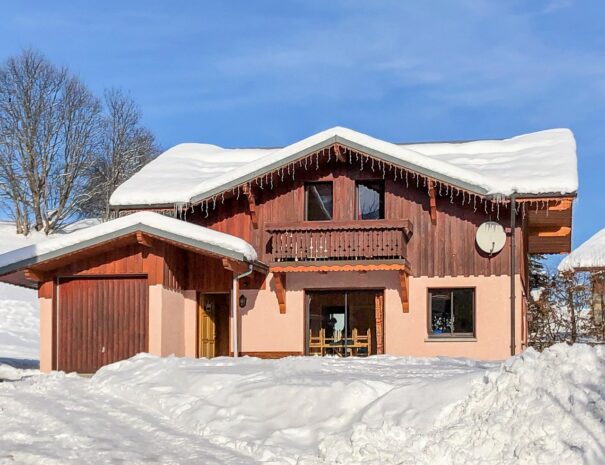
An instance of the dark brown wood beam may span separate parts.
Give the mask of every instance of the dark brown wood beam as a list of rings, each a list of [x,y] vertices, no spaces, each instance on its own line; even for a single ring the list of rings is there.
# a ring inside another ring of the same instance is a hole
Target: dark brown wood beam
[[[224,268],[236,274],[240,274],[246,272],[249,268],[246,263],[240,262],[227,258],[223,258],[222,263]]]
[[[150,238],[148,237],[143,233],[137,230],[136,235],[136,242],[142,246],[147,247],[145,248],[150,248],[152,247],[152,243]]]
[[[254,230],[258,228],[258,222],[256,208],[256,204],[255,200],[254,195],[249,185],[244,185],[243,190],[248,202],[248,209]]]
[[[280,314],[286,314],[286,289],[285,291],[286,283],[286,277],[285,273],[274,273],[273,278],[275,289],[277,296],[278,302],[279,304]]]
[[[42,282],[46,280],[44,273],[40,272],[41,271],[36,271],[30,268],[24,270],[24,274],[25,278],[31,281],[38,282]]]
[[[334,146],[334,150],[336,158],[339,162],[343,162],[346,161],[341,149],[340,145],[336,144]]]
[[[432,224],[435,225],[437,221],[437,216],[436,195],[433,181],[429,181],[429,190],[428,190],[430,202],[429,201],[430,209],[430,215]]]
[[[401,270],[399,274],[400,276],[400,287],[401,285],[400,291],[403,313],[409,313],[409,273],[405,270]]]

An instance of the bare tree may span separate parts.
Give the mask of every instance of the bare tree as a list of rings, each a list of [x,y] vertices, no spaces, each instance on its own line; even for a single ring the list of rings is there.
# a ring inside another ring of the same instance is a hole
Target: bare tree
[[[86,197],[87,185],[82,175],[94,160],[100,139],[100,103],[84,85],[65,68],[56,67],[38,52],[27,50],[19,55],[8,59],[0,69],[0,194],[6,200],[5,207],[14,215],[19,232],[26,233],[32,228],[49,233],[79,212],[80,205]]]
[[[100,154],[87,172],[87,182],[92,189],[87,200],[84,205],[85,212],[91,216],[96,216],[108,219],[110,214],[109,199],[114,190],[149,161],[159,153],[154,135],[142,125],[142,116],[139,109],[131,97],[116,89],[106,90],[104,97],[105,111],[103,118],[103,133]]]

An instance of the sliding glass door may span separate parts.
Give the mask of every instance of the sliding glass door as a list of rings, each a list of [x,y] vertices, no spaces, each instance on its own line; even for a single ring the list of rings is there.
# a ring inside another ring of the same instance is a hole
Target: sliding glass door
[[[377,328],[376,317],[377,301],[382,298],[382,291],[355,291],[317,291],[307,292],[308,317],[307,324],[307,353],[311,355],[360,356],[367,356],[377,353],[378,340],[377,336],[382,337],[382,328]]]

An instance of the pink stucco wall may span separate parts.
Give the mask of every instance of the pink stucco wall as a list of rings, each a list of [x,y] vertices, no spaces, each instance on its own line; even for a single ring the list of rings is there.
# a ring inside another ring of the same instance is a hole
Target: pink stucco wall
[[[182,292],[167,289],[160,285],[152,285],[149,289],[149,352],[156,355],[165,356],[171,355],[182,356],[195,356],[195,334],[196,329],[195,322],[195,303],[191,304],[193,292],[193,302],[195,302],[195,291],[182,293]]]
[[[261,291],[240,291],[249,298],[247,307],[241,310],[242,352],[304,352],[305,298],[305,289],[385,289],[385,352],[389,354],[424,356],[441,355],[482,359],[503,359],[510,355],[510,279],[506,276],[488,276],[429,278],[410,278],[410,313],[403,313],[400,298],[400,280],[397,272],[383,271],[366,273],[348,272],[337,272],[328,274],[312,273],[293,273],[287,275],[286,314],[280,314],[270,275],[268,289]],[[457,287],[472,287],[476,288],[476,338],[460,340],[432,340],[428,338],[428,305],[427,290],[432,287]],[[521,350],[521,282],[517,275],[517,353]]]

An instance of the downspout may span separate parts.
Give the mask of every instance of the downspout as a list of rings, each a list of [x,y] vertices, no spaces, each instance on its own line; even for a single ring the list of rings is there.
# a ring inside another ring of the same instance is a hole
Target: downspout
[[[516,354],[516,283],[515,279],[516,261],[516,243],[515,239],[516,219],[516,195],[514,192],[510,197],[510,227],[511,231],[510,252],[510,311],[511,331],[510,335],[511,339],[510,345],[512,357]]]
[[[238,285],[238,281],[243,278],[250,275],[253,271],[253,265],[249,264],[249,270],[238,275],[234,274],[232,282],[232,300],[231,304],[232,314],[232,335],[233,341],[232,345],[233,351],[233,357],[236,358],[239,356],[238,338],[239,334],[238,327],[238,300],[237,295],[239,286]]]

